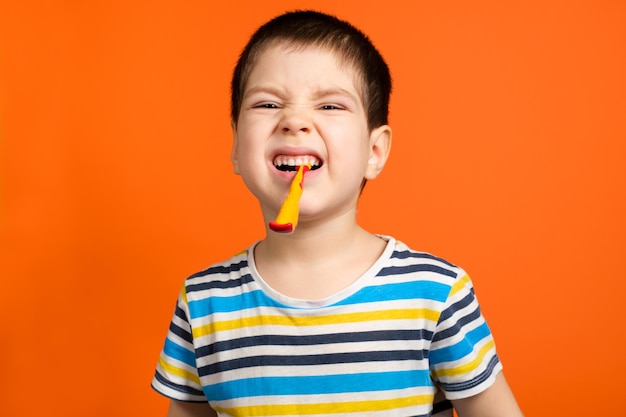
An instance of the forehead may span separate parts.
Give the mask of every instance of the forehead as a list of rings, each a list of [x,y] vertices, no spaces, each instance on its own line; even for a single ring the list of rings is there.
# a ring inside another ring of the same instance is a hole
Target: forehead
[[[244,91],[249,89],[252,83],[258,82],[262,79],[269,79],[307,83],[350,83],[362,101],[363,97],[362,90],[362,79],[361,72],[357,70],[356,65],[339,52],[329,47],[314,45],[302,45],[291,42],[283,41],[273,43],[265,47],[259,52],[251,66],[248,78],[245,84]]]

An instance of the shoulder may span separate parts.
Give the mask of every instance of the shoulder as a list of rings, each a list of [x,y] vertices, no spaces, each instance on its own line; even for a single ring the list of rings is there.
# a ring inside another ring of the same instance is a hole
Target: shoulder
[[[373,285],[384,286],[387,294],[395,293],[397,298],[419,300],[423,303],[427,302],[430,309],[434,311],[443,311],[452,300],[458,298],[459,289],[466,289],[469,279],[463,269],[444,259],[427,252],[412,249],[402,242],[386,237],[389,241],[389,253],[385,256],[384,265],[378,270],[374,279],[370,281]]]
[[[431,278],[446,284],[453,285],[459,280],[463,279],[467,274],[462,268],[443,258],[430,253],[413,249],[403,242],[399,240],[393,239],[394,249],[389,259],[388,266],[392,271],[399,272],[421,272],[425,275]]]
[[[251,280],[249,272],[249,253],[251,247],[234,255],[230,258],[224,261],[213,264],[207,268],[193,274],[186,278],[184,282],[183,289],[186,296],[189,299],[205,298],[209,292],[220,292],[239,287],[246,283],[246,279]]]
[[[429,282],[431,291],[437,290],[440,297],[439,300],[446,303],[444,304],[441,319],[453,315],[456,310],[462,310],[466,307],[472,305],[478,308],[477,300],[476,300],[473,281],[465,270],[461,267],[443,258],[439,257],[427,252],[418,251],[410,248],[405,244],[396,240],[396,249],[393,256],[397,259],[397,263],[403,264],[400,268],[421,272],[421,279]]]

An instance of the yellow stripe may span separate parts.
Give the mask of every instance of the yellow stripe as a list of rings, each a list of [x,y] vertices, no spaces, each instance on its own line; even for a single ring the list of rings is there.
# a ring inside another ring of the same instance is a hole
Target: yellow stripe
[[[256,406],[238,407],[231,408],[215,407],[215,411],[239,417],[277,415],[333,414],[343,412],[368,412],[389,410],[393,410],[408,407],[429,404],[433,402],[433,395],[421,395],[387,400],[378,400],[351,402],[306,404],[263,405]]]
[[[186,290],[186,286],[187,285],[183,284],[181,291],[182,298],[185,305],[187,306],[188,304],[188,302]]]
[[[190,381],[194,382],[200,386],[200,381],[198,376],[191,372],[181,368],[175,366],[166,362],[160,357],[159,362],[162,369],[168,373],[174,375],[181,377]]]
[[[451,290],[449,295],[452,296],[453,295],[465,287],[468,282],[470,281],[470,277],[466,274],[452,286]]]
[[[453,368],[448,368],[437,370],[436,369],[435,374],[439,377],[448,377],[460,375],[469,373],[478,367],[482,363],[484,358],[488,351],[495,347],[495,342],[492,340],[487,343],[479,350],[476,358],[470,362]]]
[[[428,309],[396,309],[394,310],[382,310],[371,312],[360,312],[314,317],[292,317],[269,315],[263,315],[246,318],[214,322],[193,329],[193,336],[197,338],[203,336],[221,331],[225,331],[242,328],[266,325],[299,326],[317,326],[368,321],[395,320],[410,319],[426,319],[435,322],[439,319],[439,312]]]

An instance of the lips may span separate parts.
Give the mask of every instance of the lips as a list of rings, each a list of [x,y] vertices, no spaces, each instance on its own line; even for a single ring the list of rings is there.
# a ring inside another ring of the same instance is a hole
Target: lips
[[[276,168],[281,171],[297,171],[297,167],[304,165],[310,165],[312,170],[318,169],[323,165],[320,159],[313,155],[278,155],[273,159],[273,163]]]

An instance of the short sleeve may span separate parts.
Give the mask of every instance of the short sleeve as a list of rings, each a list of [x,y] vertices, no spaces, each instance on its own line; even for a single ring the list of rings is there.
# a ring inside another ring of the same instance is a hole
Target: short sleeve
[[[496,352],[495,343],[490,330],[482,314],[476,297],[471,279],[463,270],[451,288],[446,304],[440,316],[432,341],[429,359],[433,378],[444,392],[447,398],[451,400],[465,398],[478,394],[492,385],[502,366]]]
[[[165,396],[175,400],[191,402],[207,402],[201,386],[197,371],[191,326],[189,320],[188,301],[187,303],[185,288],[183,287],[177,301],[176,307],[163,348],[161,352],[152,383],[152,387],[158,392]]]

